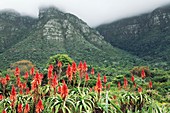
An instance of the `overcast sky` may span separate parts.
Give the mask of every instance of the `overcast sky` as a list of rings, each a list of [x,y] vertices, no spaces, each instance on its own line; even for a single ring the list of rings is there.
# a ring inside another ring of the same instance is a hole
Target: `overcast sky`
[[[83,20],[89,25],[92,27],[94,27],[104,23],[108,23],[119,19],[128,17],[141,14],[144,13],[149,12],[160,6],[170,4],[170,0],[0,0],[0,10],[5,9],[14,9],[24,15],[37,16],[38,16],[38,8],[42,6],[48,6],[52,5],[57,7],[65,12],[68,12],[73,14],[77,16]]]

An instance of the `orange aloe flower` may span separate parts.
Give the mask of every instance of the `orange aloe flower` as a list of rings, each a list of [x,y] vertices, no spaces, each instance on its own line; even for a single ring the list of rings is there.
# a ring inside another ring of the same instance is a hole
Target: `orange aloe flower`
[[[55,74],[52,80],[52,82],[51,86],[54,88],[58,85],[57,76],[56,74]]]
[[[104,79],[103,81],[106,85],[107,79],[106,74],[105,76],[104,74]]]
[[[20,74],[20,70],[17,66],[14,73],[14,74],[17,78]]]
[[[7,83],[10,79],[10,77],[7,73],[6,78]]]
[[[30,107],[28,103],[25,105],[24,113],[28,113],[30,111]]]
[[[125,76],[124,79],[124,88],[126,89],[128,85],[128,82]]]
[[[72,65],[72,70],[74,74],[75,74],[77,70],[77,66],[75,62],[73,62]]]
[[[49,65],[48,70],[48,79],[51,79],[53,75],[53,69],[54,69],[53,65]]]
[[[58,68],[61,68],[62,66],[62,62],[58,61],[58,65],[57,63]]]
[[[58,86],[58,93],[61,94],[61,86]]]
[[[131,81],[134,82],[135,78],[134,79],[134,75],[131,76]]]
[[[7,82],[6,78],[1,78],[1,81],[0,81],[2,85],[6,85],[7,83]]]
[[[63,83],[61,87],[61,93],[60,93],[62,98],[63,98],[64,101],[68,95],[68,93],[69,91],[67,86],[64,80],[63,79]]]
[[[84,60],[83,67],[83,71],[86,72],[88,70],[86,62]]]
[[[20,79],[21,78],[17,77],[16,81],[18,88],[21,83]]]
[[[3,110],[2,113],[7,113],[6,110]]]
[[[19,102],[18,107],[17,109],[18,113],[22,113],[23,109],[22,108],[22,104],[20,103]]]
[[[41,113],[44,108],[43,103],[42,105],[42,100],[39,100],[36,106],[36,113]]]
[[[121,86],[120,82],[118,82],[118,83],[118,87],[120,90]]]
[[[83,66],[82,61],[80,61],[78,67],[79,72],[81,72],[83,70]]]
[[[152,81],[150,81],[149,83],[149,87],[151,90],[152,86]]]
[[[96,81],[95,91],[99,93],[102,91],[102,84],[100,78],[100,74],[98,74],[97,83]]]
[[[35,70],[33,66],[30,70],[30,75],[34,75],[34,70]]]
[[[69,63],[66,71],[66,75],[68,78],[70,82],[72,79],[73,72],[71,67]]]
[[[88,82],[89,78],[88,73],[86,73],[85,76],[85,81]]]
[[[33,90],[37,88],[39,86],[37,85],[41,85],[42,80],[43,76],[42,74],[39,74],[38,71],[35,75],[31,84],[31,89]]]
[[[141,76],[143,80],[146,76],[144,69],[141,71]]]
[[[91,75],[94,75],[95,73],[94,68],[92,68],[91,71]]]
[[[4,95],[0,94],[0,100],[3,100],[3,96]]]
[[[138,90],[139,93],[143,92],[142,91],[142,87],[139,87]]]
[[[29,88],[26,88],[26,94],[29,94],[30,90]]]
[[[11,90],[10,99],[12,102],[15,102],[16,98],[16,91],[14,85],[13,85]]]
[[[29,75],[27,71],[24,76],[25,79],[28,79]]]

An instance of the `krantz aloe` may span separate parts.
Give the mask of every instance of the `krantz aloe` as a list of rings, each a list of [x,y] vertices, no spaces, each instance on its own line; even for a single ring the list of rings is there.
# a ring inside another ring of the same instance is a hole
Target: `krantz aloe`
[[[62,62],[57,61],[57,68],[50,64],[47,70],[47,76],[46,76],[39,72],[35,71],[34,67],[31,68],[29,73],[25,71],[25,75],[21,75],[19,67],[16,67],[14,74],[15,78],[15,81],[10,81],[10,75],[6,75],[6,77],[0,77],[0,81],[2,89],[4,89],[0,93],[0,109],[2,113],[16,113],[14,112],[23,113],[84,113],[82,112],[91,113],[116,113],[137,112],[146,113],[144,112],[152,113],[150,109],[158,110],[162,108],[151,106],[154,102],[152,90],[153,89],[153,85],[152,81],[146,82],[143,80],[146,78],[144,70],[141,73],[141,80],[144,85],[138,84],[137,80],[133,74],[130,78],[124,76],[121,81],[118,81],[117,87],[113,87],[112,81],[108,79],[106,75],[103,76],[99,73],[96,75],[93,67],[89,72],[87,64],[88,63],[80,61],[78,65],[74,61],[72,64],[68,64],[64,74],[61,74],[62,70]],[[92,80],[95,81],[94,86],[90,87],[89,85]],[[11,87],[11,89],[9,92],[6,88]],[[43,80],[47,80],[49,82],[43,82]],[[151,91],[147,94],[147,90]],[[147,85],[149,87],[143,87]],[[55,68],[58,70],[56,72]]]

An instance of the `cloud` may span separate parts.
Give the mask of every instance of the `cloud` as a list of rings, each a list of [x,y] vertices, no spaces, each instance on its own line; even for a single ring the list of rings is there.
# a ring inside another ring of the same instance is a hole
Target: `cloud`
[[[93,27],[97,26],[101,24],[107,23],[118,20],[119,19],[137,15],[151,11],[158,7],[159,7],[163,5],[170,4],[170,0],[0,0],[0,9],[14,9],[24,15],[37,16],[38,16],[38,8],[42,6],[51,6],[49,5],[55,6],[64,11],[64,12],[68,12],[73,14],[77,16],[83,20],[89,25]]]

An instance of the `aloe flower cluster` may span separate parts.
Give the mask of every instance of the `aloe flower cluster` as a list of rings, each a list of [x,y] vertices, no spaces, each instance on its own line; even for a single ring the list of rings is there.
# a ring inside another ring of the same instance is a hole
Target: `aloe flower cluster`
[[[153,87],[152,81],[150,79],[149,83],[145,82],[144,83],[149,85],[147,89],[142,88],[142,86],[137,84],[136,80],[134,75],[131,76],[130,81],[125,75],[122,81],[118,81],[116,88],[106,75],[101,75],[100,73],[96,73],[94,68],[89,69],[87,63],[80,61],[78,65],[74,61],[72,64],[68,64],[64,76],[61,72],[63,71],[62,62],[58,61],[57,64],[57,72],[53,65],[49,65],[47,72],[47,76],[35,70],[34,66],[27,72],[23,75],[21,75],[20,70],[17,66],[14,73],[15,78],[15,82],[10,82],[10,75],[7,74],[5,77],[0,77],[0,82],[3,90],[0,94],[0,110],[4,113],[50,113],[80,113],[84,112],[89,113],[125,113],[128,111],[134,112],[138,111],[142,112],[146,112],[150,109],[148,105],[153,102],[151,95],[147,95],[147,90],[152,91]],[[144,69],[141,73],[141,80],[145,80],[146,76]],[[92,81],[96,81],[93,86],[89,85]],[[11,88],[10,92],[7,90],[7,86]],[[49,82],[42,82],[46,80]],[[151,109],[156,109],[155,107]]]

